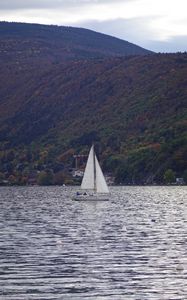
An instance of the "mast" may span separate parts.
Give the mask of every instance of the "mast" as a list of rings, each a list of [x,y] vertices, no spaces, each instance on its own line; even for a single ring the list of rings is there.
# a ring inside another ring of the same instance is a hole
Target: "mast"
[[[94,144],[92,145],[93,147],[93,156],[94,170],[94,191],[96,192],[97,191],[96,180],[96,164],[95,157]]]

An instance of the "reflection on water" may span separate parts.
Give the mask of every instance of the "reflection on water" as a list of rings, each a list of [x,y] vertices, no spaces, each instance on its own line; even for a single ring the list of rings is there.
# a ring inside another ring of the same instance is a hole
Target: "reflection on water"
[[[110,300],[187,300],[187,187],[113,187],[110,202],[75,202],[70,199],[76,188],[50,187],[0,187],[0,300],[44,300],[60,299],[64,300],[73,299]]]

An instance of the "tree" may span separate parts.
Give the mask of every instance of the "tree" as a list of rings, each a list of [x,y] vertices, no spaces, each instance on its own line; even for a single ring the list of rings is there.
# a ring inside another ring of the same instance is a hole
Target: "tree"
[[[176,178],[175,179],[175,174],[173,170],[171,169],[169,169],[165,171],[164,176],[164,181],[169,184],[174,183]]]
[[[0,184],[2,184],[4,179],[5,179],[5,177],[3,173],[1,171],[0,173]]]
[[[64,172],[63,171],[59,171],[61,172],[55,173],[54,178],[54,184],[56,185],[60,185],[64,184],[66,177]]]
[[[38,185],[52,185],[54,181],[54,175],[52,171],[50,170],[47,170],[40,172],[37,178],[37,181]]]
[[[183,178],[186,185],[187,183],[187,170],[185,170],[183,174]]]

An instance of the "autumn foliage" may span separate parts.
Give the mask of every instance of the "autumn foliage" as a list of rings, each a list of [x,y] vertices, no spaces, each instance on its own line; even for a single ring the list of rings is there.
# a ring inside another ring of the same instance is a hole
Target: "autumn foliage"
[[[61,29],[48,26],[39,27],[32,25],[20,34],[20,27],[10,33],[7,28],[2,29],[2,23],[0,29],[1,48],[0,53],[1,68],[0,79],[0,183],[7,182],[11,184],[35,184],[50,177],[50,184],[61,184],[66,181],[71,182],[70,173],[75,166],[74,154],[87,154],[90,145],[94,140],[98,155],[105,171],[114,174],[117,183],[134,184],[164,183],[164,174],[168,169],[175,173],[175,177],[182,177],[186,174],[187,166],[187,53],[122,56],[122,52],[117,53],[117,44],[110,42],[110,51],[105,55],[101,50],[104,44],[99,47],[97,43],[88,46],[88,41],[93,39],[92,33],[87,30],[84,43],[80,30],[74,41],[72,35],[74,30],[66,27],[66,34],[60,31]],[[49,29],[55,31],[53,43],[49,33]],[[84,51],[78,52],[77,47],[84,44]],[[64,38],[63,42],[58,40],[62,33]],[[80,167],[84,168],[84,161]]]

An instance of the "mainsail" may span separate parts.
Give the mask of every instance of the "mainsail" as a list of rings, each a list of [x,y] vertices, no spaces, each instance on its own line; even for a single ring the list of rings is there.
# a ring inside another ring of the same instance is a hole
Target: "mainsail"
[[[103,173],[101,169],[98,161],[96,156],[94,152],[94,146],[92,146],[89,154],[87,164],[85,170],[84,175],[81,186],[82,189],[93,190],[98,193],[109,193],[109,190],[104,177]]]

